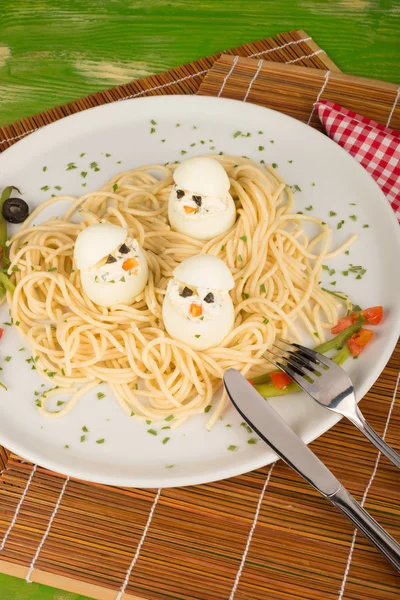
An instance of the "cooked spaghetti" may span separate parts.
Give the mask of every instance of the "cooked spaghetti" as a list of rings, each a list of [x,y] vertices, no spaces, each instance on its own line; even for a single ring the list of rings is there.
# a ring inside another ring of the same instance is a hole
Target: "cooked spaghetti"
[[[166,216],[174,166],[149,165],[118,174],[99,190],[80,197],[58,196],[40,204],[9,242],[10,270],[17,290],[8,296],[13,321],[31,344],[35,369],[54,386],[36,402],[45,416],[63,417],[86,392],[102,382],[108,383],[118,401],[127,413],[143,420],[157,421],[170,417],[172,425],[177,426],[191,415],[204,412],[210,404],[227,368],[234,367],[251,377],[269,369],[263,354],[278,337],[301,341],[305,331],[324,340],[324,332],[337,322],[339,309],[346,301],[323,291],[318,284],[323,261],[344,250],[354,241],[355,235],[337,250],[329,251],[332,230],[317,217],[295,213],[293,192],[272,168],[263,168],[244,158],[216,156],[229,175],[237,212],[237,221],[229,232],[205,243],[171,230]],[[236,284],[231,293],[235,308],[235,326],[220,346],[197,352],[167,335],[162,323],[162,305],[168,282],[176,266],[185,259],[199,253],[207,253],[219,256],[230,268]],[[81,288],[79,271],[74,270],[73,253],[75,240],[84,227],[102,221],[124,226],[145,251],[150,273],[147,286],[132,305],[116,305],[109,309],[94,305]],[[61,200],[70,200],[71,206],[63,216],[35,225],[30,225],[46,207]],[[70,398],[57,412],[47,407],[51,395],[69,394]],[[223,412],[226,398],[223,394],[208,423],[210,428]],[[303,226],[308,221],[319,227],[319,233],[310,240]]]

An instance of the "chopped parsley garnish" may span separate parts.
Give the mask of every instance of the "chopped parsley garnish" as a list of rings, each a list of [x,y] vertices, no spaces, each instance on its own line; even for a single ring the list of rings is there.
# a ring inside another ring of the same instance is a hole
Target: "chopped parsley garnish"
[[[204,410],[205,413],[208,413],[211,409],[212,406],[211,405],[207,405]]]
[[[196,144],[197,143],[194,143],[190,144],[190,147],[194,147]]]
[[[346,250],[345,253],[347,255],[349,255],[350,251],[348,250]]]
[[[65,449],[69,449],[69,445],[67,444],[65,444],[64,447]]]
[[[321,289],[326,292],[342,300],[347,300],[347,297],[339,293],[335,292],[332,291],[322,287]]]
[[[249,298],[249,294],[244,292],[243,295],[245,299],[248,299]]]
[[[169,469],[174,467],[176,465],[172,464],[171,465],[167,465],[166,468]]]
[[[180,123],[177,123],[176,126],[176,128],[181,126]]]
[[[20,353],[22,351],[25,351],[25,348],[23,347],[19,349]]]
[[[131,410],[130,417],[131,417],[135,415],[136,414],[132,411]]]
[[[200,336],[200,334],[195,334],[195,338],[199,338]]]
[[[85,151],[84,153],[83,151],[80,155],[81,158],[86,155]]]
[[[343,271],[342,270],[342,275],[347,276],[348,276],[349,271],[347,270]]]
[[[337,224],[337,229],[341,229],[343,225],[345,222],[346,221],[342,220]]]
[[[333,211],[330,211],[329,214],[330,218],[331,217],[337,216],[337,213]]]
[[[9,361],[13,358],[10,356],[6,356],[4,360],[7,362],[11,362]]]
[[[158,435],[157,431],[153,429],[149,429],[148,431],[147,429],[147,433],[152,434],[150,435],[156,436]]]
[[[164,426],[160,428],[162,429],[160,430],[167,430],[172,428],[169,426]]]
[[[336,281],[332,281],[331,283],[330,281],[330,285],[334,286],[335,284],[336,286]]]
[[[239,262],[242,262],[243,260],[242,256],[239,254],[237,258]]]
[[[293,163],[293,160],[288,160],[288,163],[291,164]]]
[[[98,163],[93,161],[93,162],[90,163],[90,168],[94,169],[98,167]]]
[[[65,401],[58,400],[57,402],[57,406],[61,406],[66,403],[65,402]]]
[[[364,224],[363,227],[364,228],[369,228],[369,225],[368,224]]]
[[[174,419],[174,415],[172,414],[165,418],[165,421],[169,422],[170,421]]]
[[[263,324],[268,324],[269,323],[269,319],[265,318],[263,320]]]
[[[43,172],[47,171],[47,166],[43,166],[42,170]]]
[[[53,377],[58,373],[56,372],[47,372],[47,375],[52,378]]]
[[[313,183],[312,181],[311,186],[315,186],[316,185],[314,181]]]
[[[238,450],[238,446],[234,445],[230,445],[226,448],[230,451],[234,452]]]
[[[349,205],[354,206],[356,206],[356,203],[349,203]]]
[[[150,130],[150,134],[153,134],[157,131],[156,130],[153,126]]]
[[[81,435],[80,440],[81,443],[85,441],[86,439],[86,435]]]
[[[311,205],[307,207],[305,207],[305,210],[310,211],[313,209],[313,206]]]
[[[113,186],[113,190],[115,193],[118,189],[118,185],[116,182]]]
[[[275,169],[279,168],[278,167],[278,164],[276,163],[272,163],[272,167]]]
[[[255,444],[257,443],[257,439],[255,438],[251,438],[246,442],[249,444]]]
[[[243,135],[241,131],[236,131],[233,135],[234,138],[236,138]]]
[[[100,400],[104,398],[105,397],[107,396],[102,392],[98,392],[97,395],[97,399]]]
[[[63,188],[62,187],[57,185],[58,186],[54,186],[55,189],[59,191]]]
[[[356,215],[351,215],[348,217],[354,221],[357,221],[357,219]]]
[[[85,426],[83,426],[82,429],[82,431],[87,432],[89,431],[87,427]]]
[[[57,270],[57,267],[52,267],[48,269],[48,272],[52,272]]]
[[[61,373],[64,377],[66,375],[65,372],[64,368],[61,368]]]
[[[150,425],[152,421],[151,420],[147,420],[145,421],[147,425]]]
[[[77,167],[74,162],[70,162],[72,163],[68,163],[67,166],[66,171],[73,170],[71,169],[76,169]]]
[[[83,178],[85,178],[87,176],[87,172],[83,171],[80,173]]]
[[[51,188],[47,185],[44,186],[40,188],[42,191],[47,191]]]
[[[220,250],[223,251],[225,251],[225,245],[222,245]]]
[[[166,445],[165,444],[170,440],[170,437],[166,437],[162,440],[162,444]]]
[[[264,146],[258,146],[258,151],[262,151],[266,148]]]
[[[166,139],[162,139],[161,142],[164,143],[166,142]]]
[[[266,293],[266,291],[265,284],[261,284],[260,286],[260,290],[262,293]]]
[[[153,119],[149,121],[151,122],[150,123],[153,125],[157,125],[156,121]]]
[[[95,443],[99,444],[103,444],[105,442],[105,438],[101,438],[95,441],[97,442]]]
[[[180,154],[183,155],[187,154],[187,151],[183,150],[182,151],[181,149]]]
[[[230,428],[233,426],[230,424],[226,424],[225,426],[226,428]]]
[[[243,241],[243,242],[247,242],[247,236],[244,235],[239,238],[239,239]]]
[[[296,191],[301,192],[301,189],[297,184],[293,184],[295,185],[293,186]],[[306,208],[306,210],[311,210],[312,208],[312,207],[310,208]]]
[[[258,130],[258,135],[262,135],[263,133],[264,132],[260,130],[259,132]]]
[[[313,335],[319,339],[319,334],[317,332],[313,332]]]
[[[248,433],[252,433],[252,429],[251,428],[246,422],[243,422],[239,425],[241,425],[241,427],[245,428]]]

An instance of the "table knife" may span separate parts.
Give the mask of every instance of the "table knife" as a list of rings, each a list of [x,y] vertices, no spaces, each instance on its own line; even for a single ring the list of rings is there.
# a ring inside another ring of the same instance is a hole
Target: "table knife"
[[[228,369],[224,375],[224,383],[227,393],[235,407],[244,419],[258,436],[281,458],[338,509],[368,538],[393,566],[400,573],[400,546],[393,537],[389,535],[351,495],[331,472],[289,426],[286,422],[238,371],[234,369]]]

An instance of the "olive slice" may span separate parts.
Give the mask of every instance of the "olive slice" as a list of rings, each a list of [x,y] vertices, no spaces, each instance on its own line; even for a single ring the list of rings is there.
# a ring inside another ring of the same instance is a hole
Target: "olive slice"
[[[106,264],[109,264],[117,262],[117,260],[114,256],[110,255],[108,255],[106,262]]]
[[[130,251],[129,247],[124,243],[123,243],[119,249],[119,252],[123,254],[128,254]]]
[[[5,220],[11,223],[19,224],[25,221],[29,214],[29,206],[23,199],[19,198],[9,198],[4,201],[2,208],[2,214]]]
[[[179,189],[176,192],[177,198],[180,199],[185,195],[184,191]]]
[[[193,295],[193,290],[192,290],[186,286],[185,286],[180,294],[183,298],[189,297]]]
[[[202,203],[202,197],[197,195],[192,195],[192,198],[194,202],[195,202],[198,207],[201,207]]]
[[[213,303],[215,301],[214,296],[212,292],[209,292],[204,298],[203,300],[207,303]]]

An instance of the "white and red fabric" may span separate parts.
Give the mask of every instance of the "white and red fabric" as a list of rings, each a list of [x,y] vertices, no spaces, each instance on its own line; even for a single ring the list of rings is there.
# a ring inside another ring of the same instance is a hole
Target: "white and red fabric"
[[[332,102],[321,100],[316,103],[315,109],[329,136],[336,142],[345,149],[362,165],[378,184],[388,199],[397,217],[400,222],[400,131],[396,131]]]

